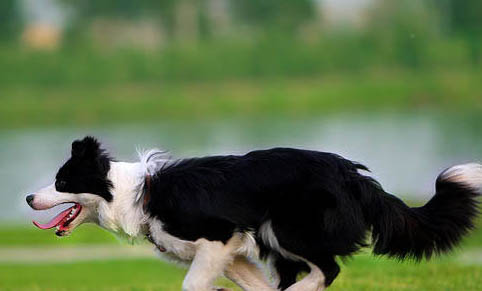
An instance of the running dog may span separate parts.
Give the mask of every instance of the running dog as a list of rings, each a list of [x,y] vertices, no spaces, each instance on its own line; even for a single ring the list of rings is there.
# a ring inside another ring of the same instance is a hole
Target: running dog
[[[110,157],[95,138],[89,136],[72,142],[71,157],[58,171],[53,184],[25,198],[33,209],[44,210],[66,202],[74,205],[45,224],[33,223],[41,229],[56,228],[57,236],[66,236],[82,223],[94,223],[114,233],[132,238],[147,238],[164,258],[190,266],[183,283],[183,290],[215,290],[212,284],[219,276],[224,275],[246,290],[320,291],[331,285],[341,270],[335,258],[350,256],[370,242],[375,254],[401,259],[428,259],[432,256],[450,251],[474,226],[474,220],[478,214],[478,197],[482,192],[482,165],[474,163],[455,166],[445,170],[437,178],[435,195],[423,207],[409,207],[398,198],[385,192],[377,181],[367,175],[367,167],[332,153],[286,148],[253,151],[243,155],[214,156],[174,160],[169,158],[161,151],[152,150],[140,155],[140,161],[135,163],[119,162]],[[258,261],[267,262],[272,276],[266,276]],[[305,277],[297,281],[300,272],[308,272]]]

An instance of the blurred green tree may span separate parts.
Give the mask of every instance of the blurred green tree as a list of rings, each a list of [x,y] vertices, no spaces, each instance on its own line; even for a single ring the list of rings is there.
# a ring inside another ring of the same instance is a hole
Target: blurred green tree
[[[471,59],[474,64],[480,64],[481,60],[482,40],[482,0],[445,0],[441,1],[439,0],[434,2],[442,12],[442,13],[447,19],[448,24],[451,33],[464,38],[467,42],[470,52]]]
[[[451,26],[455,32],[472,33],[477,34],[481,32],[482,28],[482,1],[478,0],[448,0],[448,4],[450,21]]]
[[[407,67],[415,68],[421,66],[424,60],[424,55],[429,44],[438,33],[438,14],[434,13],[428,1],[423,0],[419,1],[407,0],[377,0],[370,9],[367,23],[366,34],[373,43],[380,55],[388,60],[395,60],[399,63]]]
[[[8,41],[13,39],[21,29],[22,24],[19,3],[19,1],[13,0],[2,0],[0,3],[0,41]]]
[[[75,34],[82,30],[85,26],[95,18],[134,19],[144,17],[151,17],[155,19],[159,19],[168,35],[172,36],[174,28],[175,8],[176,0],[139,0],[135,1],[127,0],[84,0],[80,1],[74,0],[56,0],[73,11],[73,18],[68,29]]]
[[[273,30],[278,30],[284,34],[292,35],[301,24],[312,19],[315,14],[315,3],[311,0],[245,0],[241,1],[232,1],[234,7],[233,11],[236,17],[242,22],[273,32]]]

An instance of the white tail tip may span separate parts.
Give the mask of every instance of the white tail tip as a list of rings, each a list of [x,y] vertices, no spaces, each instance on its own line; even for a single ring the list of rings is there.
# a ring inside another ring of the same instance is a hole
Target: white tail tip
[[[482,195],[482,165],[477,163],[469,163],[467,164],[457,165],[447,169],[440,176],[441,179],[447,181],[461,184],[474,190],[478,193]]]

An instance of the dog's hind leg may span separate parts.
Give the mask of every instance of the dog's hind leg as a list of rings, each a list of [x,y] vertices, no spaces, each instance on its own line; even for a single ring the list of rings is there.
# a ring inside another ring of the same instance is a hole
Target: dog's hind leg
[[[307,262],[307,263],[311,270],[309,274],[307,275],[301,280],[289,287],[286,291],[323,291],[325,288],[325,277],[323,273],[320,268],[315,265],[311,263]]]
[[[261,269],[254,263],[244,256],[236,256],[232,262],[232,263],[228,265],[225,274],[227,278],[228,278],[240,286],[243,290],[248,291],[273,291],[278,290],[272,286]]]
[[[209,241],[204,239],[200,239],[195,242],[196,248],[196,252],[193,260],[182,286],[183,291],[212,291],[217,289],[213,287],[214,281],[220,276],[222,275],[226,267],[233,261],[236,249],[238,249],[241,242],[240,236],[234,236],[225,244],[220,241]]]
[[[323,273],[325,277],[325,281],[324,283],[326,287],[329,287],[333,282],[340,272],[340,268],[335,259],[333,256],[329,256],[327,255],[312,261],[320,268]]]
[[[300,273],[305,272],[309,272],[310,270],[309,266],[305,262],[292,260],[285,258],[278,254],[272,254],[272,267],[273,271],[277,273],[279,280],[278,288],[281,290],[285,290],[297,282],[297,278]]]

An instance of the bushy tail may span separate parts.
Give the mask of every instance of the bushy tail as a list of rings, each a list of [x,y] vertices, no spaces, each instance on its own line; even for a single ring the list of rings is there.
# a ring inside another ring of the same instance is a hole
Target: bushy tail
[[[478,197],[482,192],[482,165],[473,163],[451,167],[439,175],[436,182],[436,193],[430,201],[421,207],[410,208],[399,199],[384,192],[378,192],[378,195],[371,195],[370,203],[366,203],[369,221],[372,225],[372,239],[374,246],[374,253],[402,259],[411,258],[418,260],[449,251],[456,245],[467,232],[474,228],[474,220],[478,214]]]

